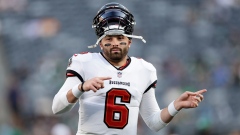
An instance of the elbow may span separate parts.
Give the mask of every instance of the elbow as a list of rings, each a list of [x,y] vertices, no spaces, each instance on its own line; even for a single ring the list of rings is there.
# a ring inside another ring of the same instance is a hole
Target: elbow
[[[152,125],[154,124],[147,124],[148,127],[153,131],[157,132],[164,128],[166,125],[162,124]]]
[[[52,111],[54,115],[59,114],[59,112],[56,108],[52,107]]]
[[[73,106],[74,105],[68,105],[70,106],[60,107],[52,106],[52,110],[53,114],[57,115],[58,114],[62,114],[71,110]]]
[[[52,110],[53,114],[60,114],[70,111],[75,104],[76,103],[69,103],[66,98],[65,94],[61,94],[63,95],[58,95],[58,96],[56,95],[53,100],[52,106]]]
[[[63,106],[62,108],[63,104],[62,106],[61,103],[58,99],[57,101],[54,97],[52,105],[52,110],[53,114],[57,115],[55,114],[61,114],[62,112],[62,110]]]
[[[152,130],[156,132],[157,132],[164,128],[165,126],[166,125],[162,125],[158,127],[154,127],[150,128]]]
[[[162,129],[169,124],[168,123],[163,122],[161,118],[161,115],[160,115],[162,111],[160,111],[154,114],[150,117],[148,119],[146,122],[147,126],[152,130],[156,132],[157,132]]]
[[[70,104],[66,105],[61,102],[62,101],[53,100],[52,109],[53,114],[61,114],[67,112],[71,110],[75,104]]]
[[[54,103],[52,105],[52,110],[53,114],[56,114],[54,115],[59,114],[60,114],[60,110],[58,109]]]

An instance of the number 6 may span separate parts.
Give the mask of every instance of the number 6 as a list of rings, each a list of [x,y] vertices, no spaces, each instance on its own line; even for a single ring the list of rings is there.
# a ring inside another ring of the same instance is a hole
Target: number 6
[[[129,110],[125,104],[122,104],[116,103],[116,99],[117,97],[121,98],[121,102],[128,103],[130,103],[131,95],[126,89],[124,89],[114,88],[107,92],[106,97],[106,102],[104,118],[104,123],[110,128],[115,128],[122,129],[128,124]],[[119,119],[116,119],[114,116],[117,114],[119,114]]]

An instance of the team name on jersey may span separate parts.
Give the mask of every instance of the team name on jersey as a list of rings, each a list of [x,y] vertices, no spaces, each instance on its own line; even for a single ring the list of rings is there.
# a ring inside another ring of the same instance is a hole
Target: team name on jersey
[[[109,80],[109,84],[122,85],[130,86],[130,82],[125,82],[117,81],[113,81]]]

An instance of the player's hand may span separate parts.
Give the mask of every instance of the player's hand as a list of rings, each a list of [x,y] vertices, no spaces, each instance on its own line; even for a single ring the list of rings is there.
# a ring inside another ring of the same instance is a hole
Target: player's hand
[[[198,107],[199,103],[202,101],[203,101],[204,98],[203,93],[204,93],[208,90],[204,89],[202,90],[200,90],[196,92],[191,92],[187,91],[183,93],[183,94],[179,96],[179,98],[175,100],[174,105],[177,110],[181,110],[183,108],[194,108]]]
[[[104,88],[104,80],[109,80],[112,78],[110,77],[95,77],[89,80],[85,81],[82,87],[84,91],[94,90],[93,91],[95,92],[100,89],[103,88]]]

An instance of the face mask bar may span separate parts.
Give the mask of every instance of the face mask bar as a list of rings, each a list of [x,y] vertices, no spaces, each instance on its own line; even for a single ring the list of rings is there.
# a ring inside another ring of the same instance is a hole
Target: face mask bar
[[[121,35],[131,38],[141,39],[142,41],[142,42],[146,43],[146,42],[142,36],[130,35],[126,34],[125,35],[123,30],[122,30],[110,30],[106,31],[100,38],[98,38],[97,42],[93,45],[88,46],[88,48],[93,48],[97,47],[97,46],[99,43],[105,36],[110,35]]]

